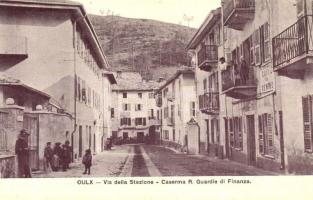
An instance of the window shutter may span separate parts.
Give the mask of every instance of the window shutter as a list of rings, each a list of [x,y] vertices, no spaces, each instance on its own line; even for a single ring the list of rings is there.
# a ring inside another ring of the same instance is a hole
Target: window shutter
[[[272,155],[274,150],[274,146],[273,133],[273,119],[272,114],[268,114],[267,117],[267,149],[268,147],[267,152],[268,150],[267,154]]]
[[[146,118],[143,118],[143,125],[146,126]]]
[[[254,51],[255,55],[255,65],[257,66],[261,64],[261,53],[260,38],[260,29],[257,29],[254,34],[254,43],[255,53]]]
[[[304,135],[304,150],[307,152],[312,152],[312,100],[311,96],[304,96],[306,97],[302,97],[303,111],[303,117]]]
[[[263,130],[263,122],[262,115],[260,115],[258,116],[259,132],[259,152],[260,154],[264,154],[264,145]]]

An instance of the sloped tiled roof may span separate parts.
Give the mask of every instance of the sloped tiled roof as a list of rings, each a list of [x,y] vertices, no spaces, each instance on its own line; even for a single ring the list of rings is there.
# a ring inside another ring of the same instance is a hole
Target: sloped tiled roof
[[[117,84],[115,85],[113,85],[113,90],[118,91],[139,91],[156,90],[160,85],[160,83],[155,81],[144,81],[141,76],[138,72],[121,72],[117,75],[116,82],[117,80]]]

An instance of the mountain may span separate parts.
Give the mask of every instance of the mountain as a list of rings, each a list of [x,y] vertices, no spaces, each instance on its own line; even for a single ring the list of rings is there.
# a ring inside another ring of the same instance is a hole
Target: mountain
[[[188,66],[190,62],[190,58],[187,54],[185,47],[194,34],[196,30],[185,26],[146,19],[135,19],[116,16],[109,16],[89,15],[90,19],[100,40],[103,49],[112,67],[112,71],[137,71],[146,79],[157,79],[160,77],[167,78],[176,72],[176,70],[182,66]]]

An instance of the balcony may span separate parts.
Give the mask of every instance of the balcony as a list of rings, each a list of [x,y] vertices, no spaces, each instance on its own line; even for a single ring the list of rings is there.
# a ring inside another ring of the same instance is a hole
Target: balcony
[[[215,67],[217,67],[218,61],[218,49],[217,45],[203,45],[198,53],[198,65],[200,69],[205,71],[209,72]]]
[[[161,124],[160,120],[153,118],[154,119],[149,119],[149,126],[156,126],[161,125]]]
[[[244,70],[239,67],[237,66],[239,65],[229,65],[226,70],[222,71],[222,92],[228,96],[237,99],[244,99],[252,97],[255,97],[257,93],[257,82],[255,76],[256,73],[254,68],[250,67]]]
[[[0,60],[3,61],[16,61],[18,62],[28,57],[27,48],[27,38],[25,37],[9,35],[0,35]]]
[[[273,38],[272,42],[273,54],[273,63],[274,71],[277,71],[279,75],[297,79],[302,79],[304,75],[306,68],[313,66],[313,23],[313,17],[310,15],[301,18],[295,23],[289,27]]]
[[[210,115],[215,115],[219,114],[219,93],[217,92],[208,92],[204,94],[199,96],[199,108],[201,112]]]
[[[244,26],[246,23],[254,18],[255,8],[255,0],[225,0],[223,7],[224,22],[224,26],[237,30],[243,30]]]

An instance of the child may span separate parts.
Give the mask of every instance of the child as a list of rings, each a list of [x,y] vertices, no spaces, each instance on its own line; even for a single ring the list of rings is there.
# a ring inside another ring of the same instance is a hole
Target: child
[[[87,174],[87,170],[89,175],[90,175],[90,168],[92,164],[92,159],[91,150],[89,149],[88,148],[85,152],[85,156],[84,154],[82,162],[85,166],[85,170],[83,174]]]

